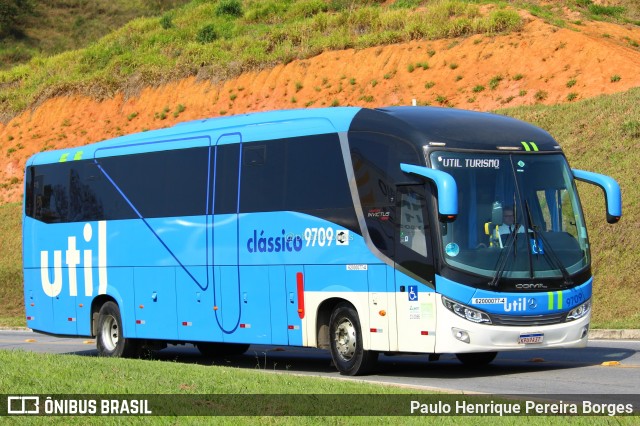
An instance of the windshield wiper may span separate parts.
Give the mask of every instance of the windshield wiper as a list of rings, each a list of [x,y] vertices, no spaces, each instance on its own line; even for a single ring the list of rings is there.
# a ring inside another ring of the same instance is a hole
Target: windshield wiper
[[[490,287],[497,287],[500,280],[506,268],[508,257],[512,249],[515,245],[515,243],[518,227],[522,225],[514,222],[514,227],[510,232],[507,238],[507,244],[502,250],[496,264],[496,272],[492,280],[489,284]],[[514,257],[516,256],[516,252],[514,250]]]
[[[542,232],[537,224],[533,222],[528,200],[525,200],[525,207],[529,223],[533,232],[534,244],[538,245],[538,236],[542,240],[543,246],[537,250],[537,254],[542,254],[552,267],[559,269],[564,279],[563,287],[570,287],[573,283],[568,272]],[[532,263],[532,253],[530,253],[530,259]],[[533,266],[532,268],[532,279],[533,277]]]

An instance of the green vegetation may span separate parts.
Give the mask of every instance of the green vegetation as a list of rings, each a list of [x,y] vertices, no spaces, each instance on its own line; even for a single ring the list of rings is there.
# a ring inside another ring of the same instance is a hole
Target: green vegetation
[[[21,351],[0,351],[0,362],[3,366],[3,373],[0,377],[0,387],[9,394],[24,395],[28,394],[61,395],[72,393],[81,395],[126,395],[148,395],[152,403],[154,394],[171,395],[175,399],[162,408],[179,409],[184,396],[194,395],[195,401],[210,395],[247,395],[244,403],[249,410],[260,404],[260,395],[276,394],[277,404],[266,406],[263,417],[134,417],[88,417],[84,416],[38,417],[13,417],[8,420],[12,424],[160,424],[178,424],[199,425],[213,422],[226,425],[251,424],[315,425],[322,424],[341,425],[345,424],[368,425],[406,424],[411,425],[477,425],[482,426],[523,424],[570,425],[589,426],[596,421],[600,424],[632,425],[637,417],[606,417],[524,416],[520,417],[468,416],[450,417],[419,415],[399,417],[331,416],[333,405],[326,410],[327,416],[288,417],[284,416],[268,417],[271,412],[286,413],[289,407],[297,409],[287,395],[345,395],[362,395],[361,404],[370,404],[372,400],[381,405],[375,410],[389,408],[389,412],[409,412],[411,406],[399,406],[397,399],[405,395],[429,401],[441,399],[453,404],[452,398],[475,403],[503,402],[498,398],[479,395],[438,395],[412,389],[366,383],[359,380],[337,380],[317,377],[288,375],[229,367],[143,360],[134,360],[65,355],[39,354]],[[338,410],[349,410],[351,406],[346,398],[340,398]],[[256,354],[256,369],[270,369],[275,366],[262,366],[260,356]],[[310,399],[315,409],[323,400],[315,396]],[[210,404],[212,410],[219,408]]]
[[[489,83],[489,86],[491,90],[495,90],[503,79],[503,76],[501,75],[497,75],[493,77],[492,77]]]
[[[84,47],[138,17],[159,15],[179,5],[185,4],[188,0],[56,0],[1,0],[0,5],[0,69],[7,69],[20,63],[24,63],[35,57],[44,57]],[[163,25],[171,25],[171,16],[169,12],[163,16]]]
[[[548,92],[542,90],[538,90],[535,94],[534,97],[536,100],[540,102],[548,98]]]
[[[508,2],[515,7],[526,9],[532,14],[540,18],[553,25],[560,26],[564,26],[566,15],[563,10],[567,9],[578,12],[587,20],[603,20],[622,24],[629,23],[637,25],[640,23],[640,4],[635,0],[617,0],[614,5],[600,4],[593,0],[558,0],[551,2],[547,1],[527,0],[512,0]],[[581,19],[573,23],[580,25]],[[490,3],[492,2],[483,0],[482,3]]]
[[[24,65],[0,72],[0,113],[5,119],[48,97],[74,92],[97,97],[109,96],[118,91],[134,91],[150,85],[196,75],[202,78],[225,79],[250,70],[256,70],[297,59],[311,57],[327,50],[368,47],[419,39],[428,39],[508,32],[520,29],[524,23],[516,11],[510,8],[497,8],[482,14],[477,4],[450,0],[431,2],[409,13],[404,9],[391,8],[372,2],[355,8],[347,1],[324,2],[307,0],[291,1],[230,1],[216,2],[196,0],[155,18],[139,18],[82,49],[62,53],[53,57],[37,56]]]
[[[624,93],[582,100],[555,106],[520,107],[501,111],[501,113],[531,122],[550,132],[560,143],[572,167],[579,169],[594,171],[614,177],[621,184],[623,201],[623,216],[619,225],[606,224],[602,190],[587,184],[577,183],[590,234],[594,279],[594,317],[592,328],[640,328],[640,312],[635,301],[640,290],[640,283],[637,272],[640,268],[640,258],[635,250],[628,249],[640,245],[640,235],[637,231],[637,225],[640,221],[640,187],[635,183],[638,157],[636,147],[640,140],[640,111],[636,106],[640,101],[640,88]]]
[[[2,247],[2,256],[0,256],[0,299],[2,303],[0,307],[0,324],[6,326],[17,326],[24,327],[25,323],[22,288],[23,278],[21,262],[22,263],[21,203],[13,203],[0,206],[0,247]]]

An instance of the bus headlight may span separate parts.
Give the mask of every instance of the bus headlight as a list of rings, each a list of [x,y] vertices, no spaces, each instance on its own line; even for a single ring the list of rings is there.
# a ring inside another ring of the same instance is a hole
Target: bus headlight
[[[591,304],[590,298],[589,300],[573,309],[568,313],[566,321],[571,321],[576,320],[582,318],[590,312]]]
[[[476,323],[491,324],[491,320],[489,316],[485,313],[454,301],[447,298],[443,296],[442,300],[445,307],[457,315],[470,321]]]

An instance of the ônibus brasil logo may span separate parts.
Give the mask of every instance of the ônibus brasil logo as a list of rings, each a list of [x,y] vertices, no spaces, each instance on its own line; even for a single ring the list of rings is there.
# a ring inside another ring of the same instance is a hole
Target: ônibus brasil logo
[[[67,249],[64,253],[64,260],[68,270],[69,296],[77,296],[78,290],[78,268],[82,267],[84,278],[84,290],[85,296],[93,296],[93,250],[87,249],[81,251],[77,247],[77,241],[75,236],[69,236],[67,240]],[[40,251],[41,269],[41,282],[44,293],[51,297],[56,297],[61,293],[63,281],[62,262],[63,254],[62,250],[53,250],[53,282],[50,278],[49,258],[50,254],[48,250]],[[107,286],[107,265],[106,222],[101,220],[98,224],[98,234],[97,238],[98,248],[98,294],[106,294]],[[83,228],[83,238],[86,243],[90,243],[93,238],[93,227],[88,222]]]

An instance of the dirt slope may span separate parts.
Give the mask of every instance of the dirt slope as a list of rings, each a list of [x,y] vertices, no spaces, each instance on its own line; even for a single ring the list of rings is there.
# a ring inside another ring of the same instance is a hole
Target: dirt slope
[[[463,39],[414,42],[370,49],[327,52],[309,60],[297,61],[259,72],[249,73],[217,85],[191,78],[161,87],[144,89],[138,97],[125,99],[123,94],[102,102],[82,97],[63,97],[52,99],[0,126],[0,204],[20,200],[22,192],[22,176],[26,159],[35,152],[81,145],[129,133],[170,126],[180,121],[272,109],[353,105],[373,107],[397,104],[410,104],[414,98],[418,104],[445,105],[485,111],[503,107],[538,103],[553,104],[624,91],[640,85],[640,50],[630,42],[640,40],[640,27],[593,22],[561,29],[546,24],[539,19],[527,16],[527,24],[521,33],[496,37],[478,36]]]

